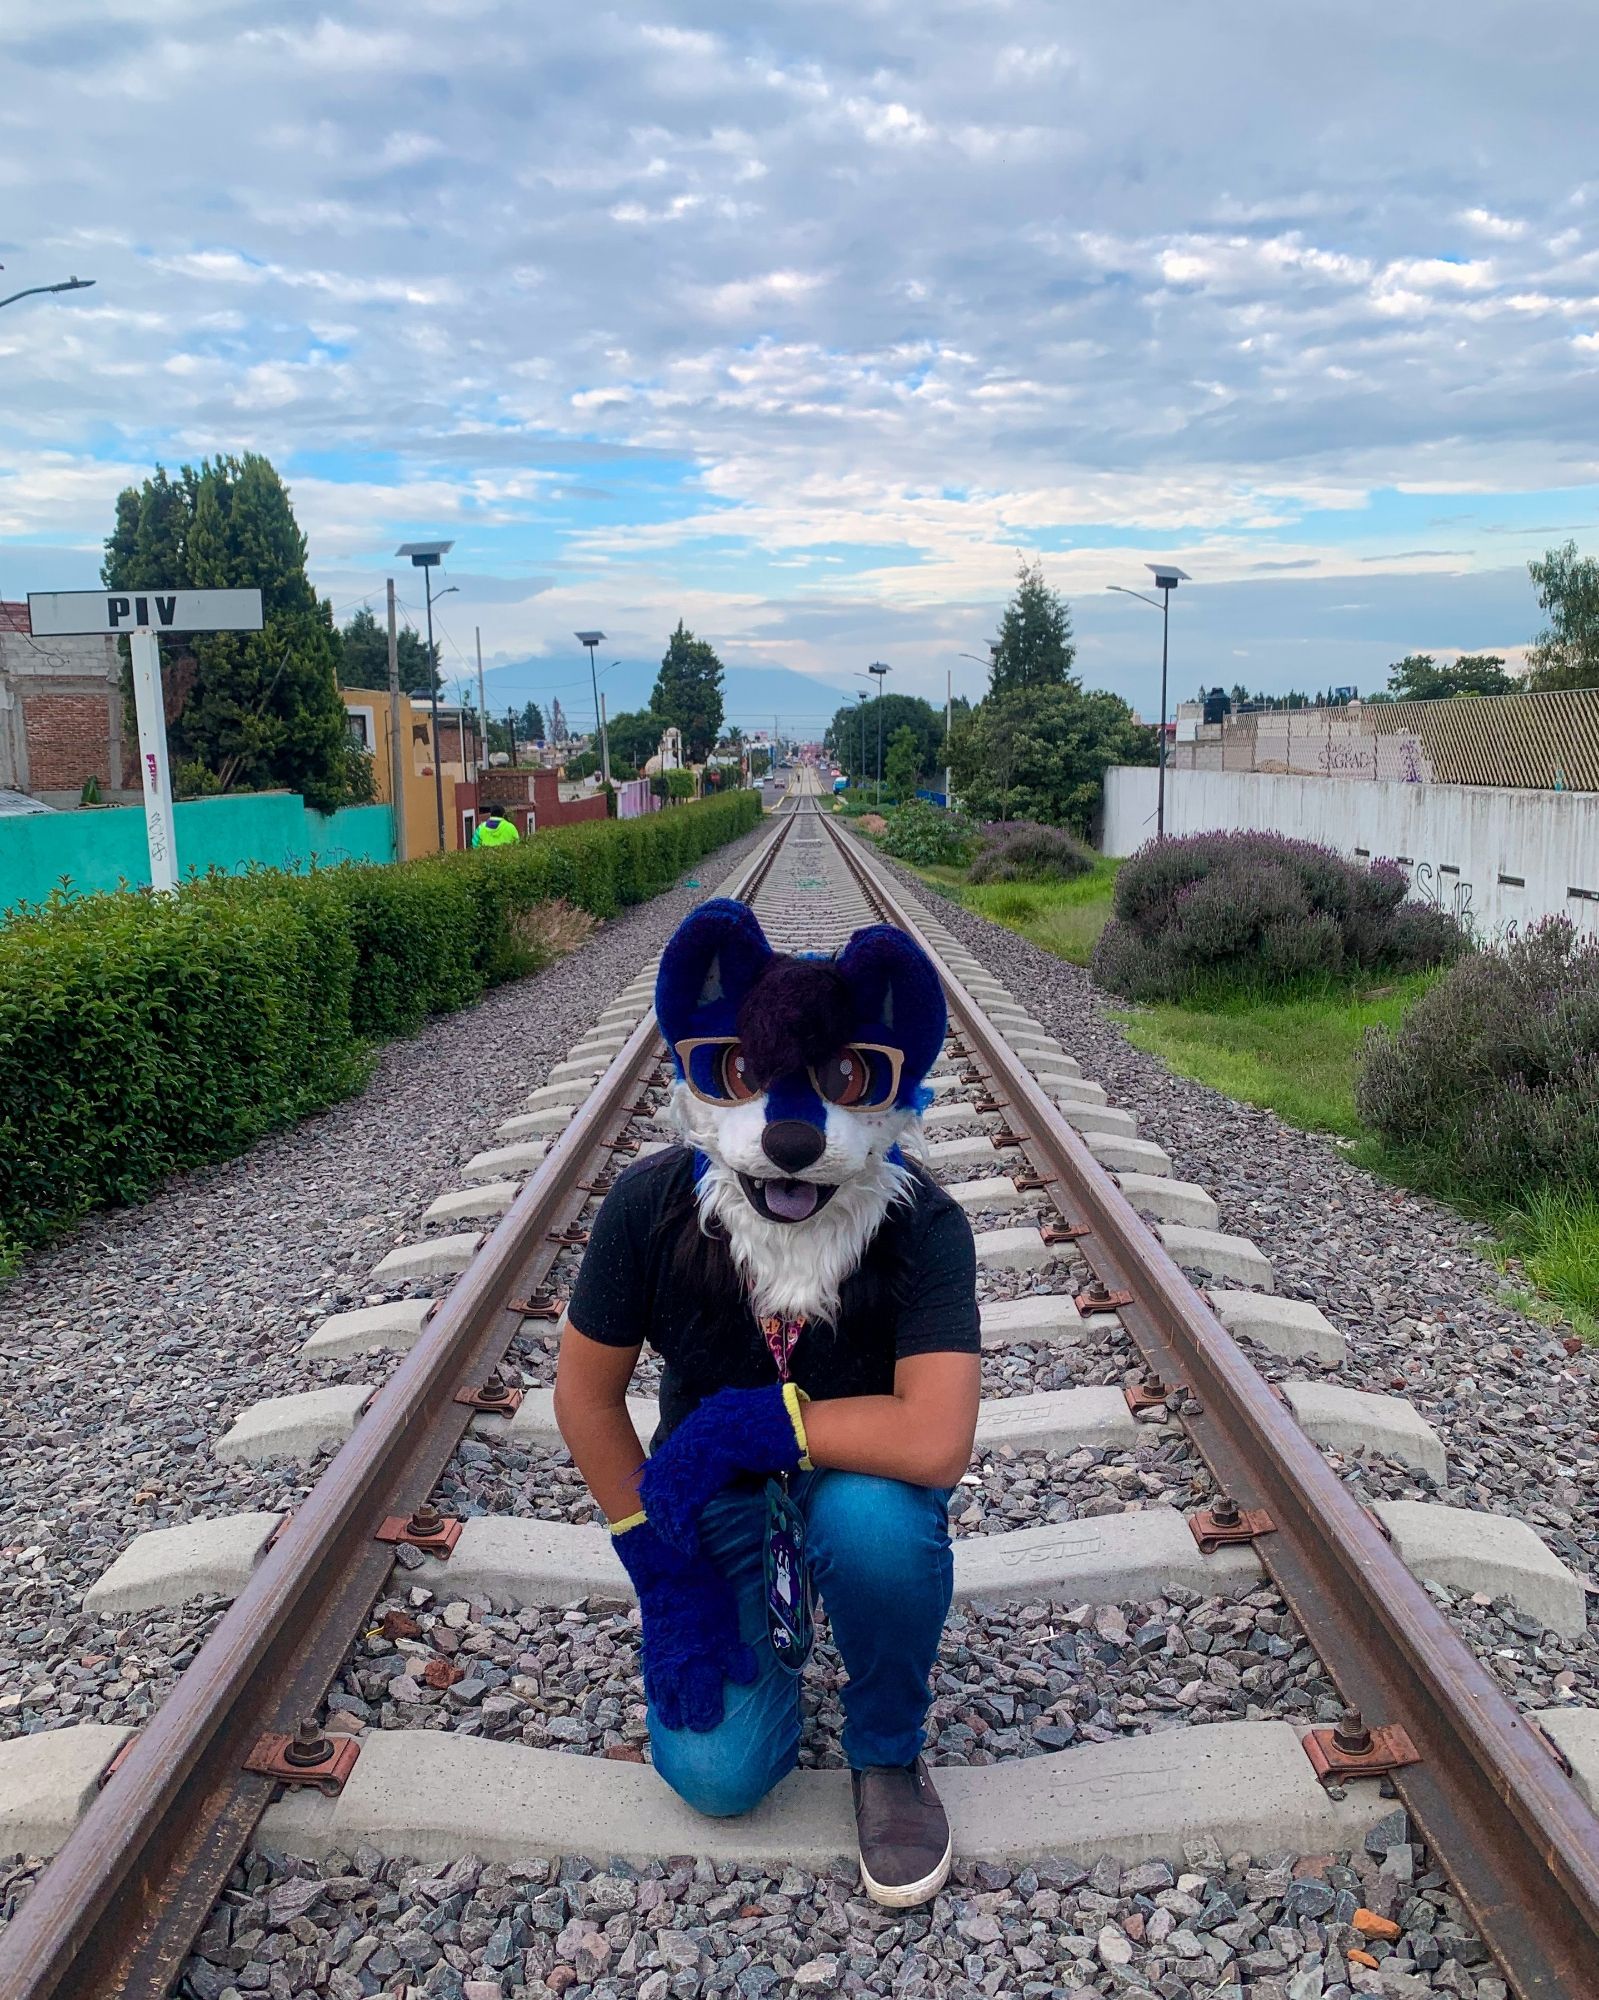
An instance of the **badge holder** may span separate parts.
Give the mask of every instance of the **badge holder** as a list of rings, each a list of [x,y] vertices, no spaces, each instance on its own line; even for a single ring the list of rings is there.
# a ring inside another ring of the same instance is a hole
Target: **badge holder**
[[[766,1489],[767,1510],[764,1543],[764,1568],[767,1630],[771,1648],[780,1666],[796,1675],[802,1670],[812,1648],[814,1634],[811,1589],[805,1558],[805,1524],[800,1510],[783,1481],[769,1479]]]

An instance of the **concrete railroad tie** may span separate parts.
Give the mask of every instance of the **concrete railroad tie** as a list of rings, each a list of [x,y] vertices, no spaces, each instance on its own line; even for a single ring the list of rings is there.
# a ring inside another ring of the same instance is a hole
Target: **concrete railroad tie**
[[[389,1857],[445,1864],[468,1852],[494,1861],[568,1850],[577,1826],[587,1847],[641,1865],[684,1852],[777,1869],[791,1864],[819,1870],[854,1853],[848,1788],[842,1772],[795,1772],[752,1814],[730,1822],[693,1815],[646,1767],[436,1731],[365,1731],[356,1769],[337,1801],[309,1789],[286,1795],[262,1820],[261,1839],[282,1851],[317,1860],[367,1844]],[[984,1767],[943,1767],[938,1782],[970,1860],[1018,1864],[1052,1852],[1107,1853],[1126,1863],[1179,1857],[1186,1844],[1205,1837],[1226,1853],[1338,1852],[1356,1848],[1392,1806],[1373,1783],[1355,1783],[1335,1800],[1316,1781],[1292,1723],[1219,1722],[1200,1728],[1132,1737]],[[0,1743],[0,1852],[53,1856],[97,1794],[104,1771],[133,1732],[120,1726],[81,1723]],[[1599,1710],[1568,1708],[1537,1712],[1534,1718],[1572,1761],[1574,1783],[1589,1806],[1599,1803]]]

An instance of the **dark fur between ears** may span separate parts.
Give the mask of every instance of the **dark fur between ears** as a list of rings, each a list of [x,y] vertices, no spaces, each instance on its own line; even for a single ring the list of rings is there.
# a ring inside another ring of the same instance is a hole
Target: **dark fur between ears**
[[[737,1029],[751,1082],[761,1090],[777,1077],[823,1062],[850,1039],[854,1031],[854,1004],[850,985],[834,961],[776,955],[744,999],[737,1016]]]
[[[667,944],[657,977],[655,1013],[668,1044],[703,1035],[753,1036],[759,1053],[751,1056],[762,1084],[824,1058],[849,1040],[885,1042],[901,1048],[904,1058],[898,1104],[910,1107],[942,1044],[947,1019],[941,983],[932,962],[905,933],[885,924],[857,930],[836,960],[781,957],[773,952],[751,909],[730,899],[711,899],[689,914]]]

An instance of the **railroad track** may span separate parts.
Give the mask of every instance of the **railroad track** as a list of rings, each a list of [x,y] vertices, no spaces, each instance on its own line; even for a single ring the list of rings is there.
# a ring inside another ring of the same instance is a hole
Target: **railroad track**
[[[1252,1243],[1219,1234],[1207,1191],[1172,1179],[1167,1160],[858,841],[797,795],[731,891],[752,900],[779,948],[831,948],[862,920],[903,924],[942,962],[952,1031],[927,1128],[930,1163],[973,1218],[982,1269],[985,1397],[976,1465],[957,1514],[957,1593],[975,1621],[993,1601],[1079,1607],[1255,1603],[1278,1632],[1309,1637],[1280,1639],[1299,1680],[1251,1683],[1245,1718],[1125,1736],[1090,1725],[1070,1748],[952,1765],[941,1777],[963,1849],[996,1863],[1054,1851],[1168,1855],[1195,1831],[1220,1849],[1356,1850],[1400,1799],[1517,1993],[1573,1999],[1599,1991],[1599,1832],[1568,1772],[1595,1782],[1590,1710],[1523,1717],[1453,1631],[1425,1585],[1466,1583],[1569,1635],[1584,1622],[1583,1585],[1518,1521],[1402,1500],[1363,1510],[1323,1454],[1357,1439],[1432,1478],[1442,1470],[1439,1440],[1405,1405],[1310,1379],[1271,1385],[1237,1341],[1327,1370],[1342,1342],[1313,1306],[1274,1297],[1269,1262]],[[88,1592],[88,1608],[137,1613],[210,1590],[233,1604],[141,1734],[86,1724],[0,1746],[0,1831],[9,1795],[29,1853],[61,1849],[0,1942],[0,1995],[164,1995],[252,1839],[313,1858],[365,1848],[429,1860],[575,1851],[663,1858],[688,1851],[777,1867],[848,1851],[843,1787],[826,1771],[801,1773],[751,1822],[695,1822],[642,1770],[637,1704],[619,1703],[600,1756],[563,1755],[538,1722],[538,1676],[493,1667],[515,1738],[441,1728],[460,1671],[422,1636],[459,1606],[474,1659],[496,1659],[489,1607],[558,1656],[569,1605],[618,1602],[627,1588],[556,1446],[548,1398],[560,1303],[581,1252],[584,1216],[618,1162],[659,1143],[663,1073],[645,969],[429,1215],[430,1227],[373,1273],[393,1299],[328,1321],[307,1343],[308,1356],[397,1355],[388,1377],[253,1405],[216,1444],[217,1455],[263,1465],[342,1447],[294,1514],[233,1516],[139,1538]],[[445,1667],[374,1704],[364,1659]],[[1145,1690],[1113,1720],[1172,1722],[1182,1697]]]

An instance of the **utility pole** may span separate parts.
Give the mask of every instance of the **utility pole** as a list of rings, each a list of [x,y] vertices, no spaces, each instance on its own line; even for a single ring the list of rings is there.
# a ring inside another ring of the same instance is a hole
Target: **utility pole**
[[[446,818],[442,770],[442,748],[438,702],[439,676],[437,671],[431,605],[431,571],[453,547],[453,540],[401,544],[396,551],[397,555],[408,556],[414,566],[422,569],[424,574],[427,632],[427,660],[429,671],[430,716],[437,816],[438,849],[441,853],[447,850]]]
[[[406,747],[404,743],[398,659],[395,584],[391,577],[387,582],[387,629],[390,732],[391,795],[396,858],[403,862],[409,858],[405,787]]]
[[[480,628],[474,627],[475,636],[479,703],[479,714],[482,736],[479,752],[479,782],[481,778],[481,760],[487,756],[487,712]],[[511,763],[515,762],[513,734]]]
[[[599,697],[599,704],[602,786],[609,786],[611,781],[608,756],[606,696],[602,694]]]

